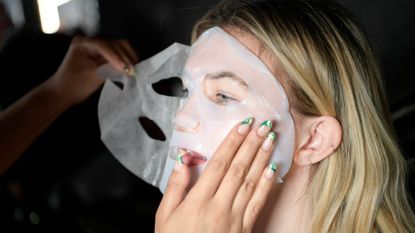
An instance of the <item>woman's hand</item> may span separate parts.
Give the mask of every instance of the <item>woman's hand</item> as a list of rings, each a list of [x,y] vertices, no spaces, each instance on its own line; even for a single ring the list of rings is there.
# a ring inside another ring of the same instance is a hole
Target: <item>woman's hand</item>
[[[93,39],[80,37],[75,37],[72,42],[68,51],[62,63],[55,74],[49,79],[32,90],[11,106],[0,113],[0,175],[6,171],[19,157],[30,144],[63,112],[68,108],[73,105],[81,102],[91,95],[103,82],[96,74],[96,69],[101,65],[108,62],[119,70],[131,73],[133,71],[132,64],[136,63],[138,60],[128,42],[124,40],[109,42],[97,39]]]
[[[103,64],[109,62],[117,69],[126,73],[132,76],[133,70],[133,64],[137,63],[138,59],[134,51],[130,45],[126,40],[108,41],[100,39],[87,38],[78,36],[73,39],[66,55],[62,63],[55,74],[48,80],[48,88],[52,91],[67,104],[71,105],[79,103],[83,101],[93,93],[104,82],[96,74],[96,69]]]
[[[180,156],[170,177],[168,186],[157,212],[155,233],[170,233],[227,232],[251,232],[255,222],[264,204],[274,182],[276,174],[276,164],[272,163],[267,167],[270,155],[274,147],[275,133],[269,132],[272,124],[264,122],[258,129],[248,132],[252,118],[249,124],[242,124],[231,131],[210,160],[205,170],[193,188],[187,194],[186,190],[190,179],[189,168],[180,162]]]

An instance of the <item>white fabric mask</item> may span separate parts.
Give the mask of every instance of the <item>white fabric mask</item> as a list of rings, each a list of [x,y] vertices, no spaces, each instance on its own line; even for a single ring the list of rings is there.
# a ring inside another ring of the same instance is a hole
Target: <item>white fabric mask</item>
[[[274,123],[273,131],[277,133],[276,147],[270,160],[277,163],[279,177],[283,177],[288,171],[292,160],[294,141],[294,128],[292,119],[289,113],[289,103],[283,88],[263,62],[236,39],[217,26],[204,32],[191,48],[190,54],[181,76],[184,85],[188,90],[188,97],[183,101],[174,121],[175,127],[170,143],[170,152],[165,171],[163,175],[162,183],[166,182],[178,152],[185,155],[185,162],[189,163],[191,170],[193,184],[207,164],[202,158],[210,159],[215,151],[231,129],[247,117],[254,117],[255,121],[254,128],[258,127],[264,120],[270,120]]]
[[[116,158],[129,170],[147,182],[158,187],[164,192],[176,158],[179,148],[194,151],[209,160],[215,151],[231,129],[248,116],[254,117],[256,127],[265,120],[272,120],[274,125],[273,130],[277,135],[276,145],[271,160],[278,164],[278,175],[282,178],[288,171],[292,160],[294,141],[294,128],[292,119],[289,113],[289,103],[283,88],[264,63],[236,39],[218,27],[213,27],[202,34],[189,50],[188,46],[174,44],[165,50],[135,66],[136,76],[130,79],[107,65],[99,69],[98,74],[107,79],[101,94],[98,111],[102,140]],[[188,97],[184,99],[159,95],[150,87],[154,82],[179,75],[188,91]],[[154,140],[147,135],[137,120],[139,116],[146,116],[155,122],[167,137],[165,142]],[[192,182],[195,182],[207,163],[202,160],[191,160]],[[109,80],[122,82],[124,86],[122,91]]]

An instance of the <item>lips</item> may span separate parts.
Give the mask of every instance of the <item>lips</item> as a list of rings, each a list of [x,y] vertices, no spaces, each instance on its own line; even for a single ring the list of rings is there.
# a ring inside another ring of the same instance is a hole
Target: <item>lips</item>
[[[183,163],[190,167],[201,165],[207,161],[207,158],[199,153],[188,149],[183,148],[179,148],[179,153],[182,155]]]

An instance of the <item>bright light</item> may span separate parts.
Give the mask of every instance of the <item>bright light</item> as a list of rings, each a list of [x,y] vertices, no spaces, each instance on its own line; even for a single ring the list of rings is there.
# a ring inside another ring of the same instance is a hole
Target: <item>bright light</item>
[[[55,4],[58,6],[62,5],[72,0],[54,0]]]
[[[61,5],[66,3],[70,1],[71,0],[37,0],[39,11],[42,30],[45,34],[50,34],[54,33],[58,31],[60,27],[60,21],[58,7]]]

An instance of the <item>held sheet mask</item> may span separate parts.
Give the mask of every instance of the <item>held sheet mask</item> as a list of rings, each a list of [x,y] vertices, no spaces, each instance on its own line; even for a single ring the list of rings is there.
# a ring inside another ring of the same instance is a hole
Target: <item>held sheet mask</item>
[[[191,168],[192,184],[198,178],[217,148],[231,129],[247,117],[254,117],[254,129],[266,120],[271,120],[274,126],[273,130],[276,134],[276,146],[270,159],[278,164],[277,172],[281,179],[286,173],[291,165],[294,142],[294,128],[292,119],[289,113],[289,103],[284,89],[262,61],[233,37],[218,27],[213,27],[202,34],[190,49],[186,46],[175,44],[151,58],[138,64],[135,68],[137,74],[133,79],[115,73],[110,67],[103,67],[98,73],[111,80],[118,80],[124,84],[123,91],[107,79],[101,95],[99,106],[99,117],[102,139],[109,149],[120,162],[136,175],[164,191],[177,154],[181,154]],[[175,76],[180,77],[187,92],[187,98],[161,96],[152,90],[152,83]],[[138,120],[139,116],[146,116],[155,122],[167,137],[164,142],[151,139],[143,129]]]

